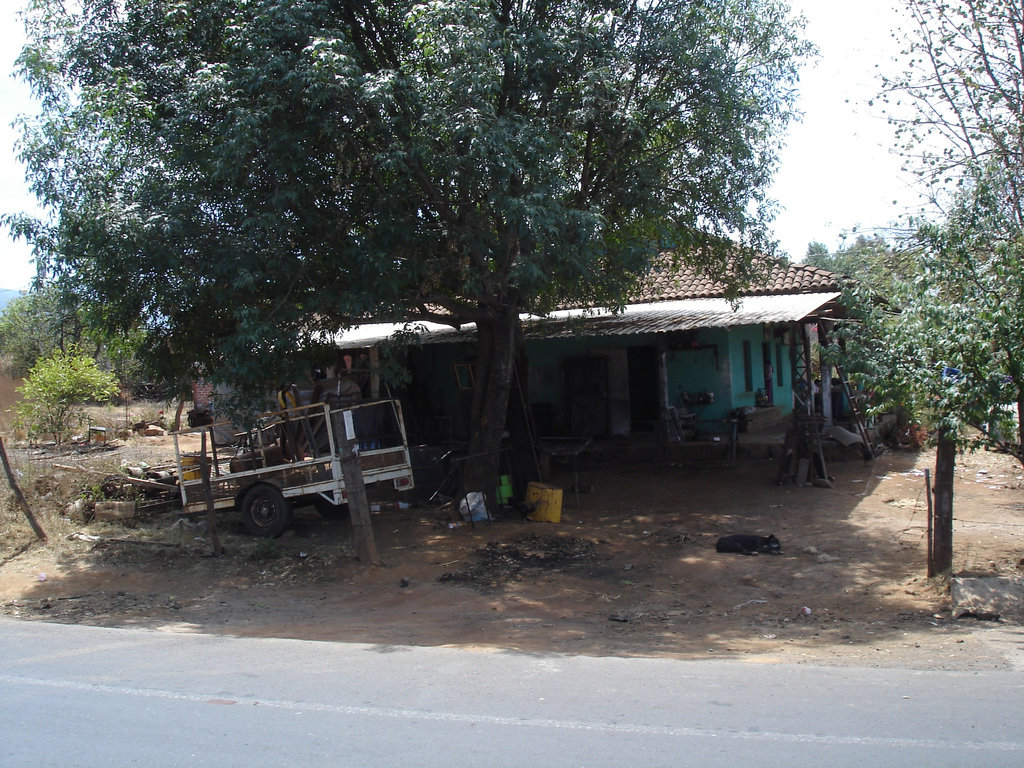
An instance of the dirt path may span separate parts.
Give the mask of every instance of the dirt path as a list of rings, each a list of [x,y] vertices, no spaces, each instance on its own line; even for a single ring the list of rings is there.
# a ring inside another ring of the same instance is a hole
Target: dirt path
[[[923,470],[934,462],[931,454],[888,453],[869,465],[855,458],[829,465],[836,479],[834,489],[776,487],[774,462],[754,459],[733,467],[659,467],[603,461],[597,465],[595,491],[582,496],[578,510],[569,495],[560,524],[528,522],[515,513],[486,526],[453,525],[442,509],[383,510],[373,518],[382,567],[365,567],[354,560],[347,521],[321,518],[312,508],[298,510],[293,530],[275,541],[253,540],[227,518],[222,532],[228,555],[212,559],[208,542],[177,525],[173,513],[157,514],[126,527],[67,523],[60,535],[81,532],[101,537],[100,541],[73,540],[62,547],[34,547],[0,565],[0,612],[9,616],[108,626],[141,626],[165,630],[401,645],[444,645],[605,655],[719,656],[816,663],[955,668],[1005,667],[1019,662],[1024,634],[1012,615],[997,623],[954,618],[945,584],[924,579],[926,517]],[[959,462],[956,491],[956,572],[1020,577],[1024,550],[1024,483],[1020,467],[1004,456],[980,452]],[[717,537],[738,532],[778,535],[784,555],[748,557],[716,553]],[[122,543],[112,537],[152,543]]]

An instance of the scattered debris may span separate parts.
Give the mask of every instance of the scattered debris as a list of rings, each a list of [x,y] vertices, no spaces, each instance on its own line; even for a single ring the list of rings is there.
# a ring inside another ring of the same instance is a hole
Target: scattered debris
[[[745,607],[749,605],[760,604],[766,604],[768,601],[765,599],[760,598],[756,598],[744,602],[737,605],[733,607],[733,610],[737,610],[741,608]]]
[[[123,520],[132,518],[136,516],[137,510],[135,501],[117,501],[105,500],[96,502],[94,508],[94,519],[100,522],[110,522]]]
[[[474,585],[479,589],[495,589],[504,583],[518,580],[526,569],[543,568],[547,570],[559,570],[597,559],[597,549],[595,543],[581,538],[533,534],[509,543],[491,542],[476,552],[477,564],[462,570],[442,574],[437,580],[444,583],[461,583]]]
[[[80,540],[94,543],[103,540],[100,536],[78,532],[70,534],[67,538],[70,540]]]

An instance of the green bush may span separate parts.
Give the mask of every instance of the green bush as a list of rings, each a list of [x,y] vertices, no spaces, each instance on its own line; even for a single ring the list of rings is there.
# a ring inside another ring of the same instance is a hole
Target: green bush
[[[74,350],[66,352],[58,350],[49,357],[39,361],[33,366],[23,386],[18,388],[23,398],[16,405],[20,425],[32,436],[51,435],[57,444],[61,445],[73,431],[85,422],[84,404],[88,402],[107,402],[119,391],[114,374],[100,370],[93,359]]]

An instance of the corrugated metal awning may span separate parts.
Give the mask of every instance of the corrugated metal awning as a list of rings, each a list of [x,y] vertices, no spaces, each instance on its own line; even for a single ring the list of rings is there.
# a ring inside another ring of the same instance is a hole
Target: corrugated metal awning
[[[841,295],[837,292],[824,293],[742,297],[735,306],[724,298],[690,299],[627,306],[621,313],[616,314],[606,310],[571,310],[556,312],[547,317],[524,319],[525,334],[531,338],[557,338],[575,335],[594,336],[639,334],[800,321]]]
[[[524,315],[522,321],[526,337],[533,339],[561,338],[579,336],[628,335],[801,321],[841,295],[837,292],[742,297],[735,306],[726,299],[688,299],[627,306],[622,312],[615,313],[607,309],[565,310],[542,316]],[[336,337],[337,346],[342,349],[376,346],[399,332],[415,333],[421,343],[446,343],[471,340],[475,337],[475,324],[467,324],[458,329],[445,325],[427,322],[416,322],[404,324],[367,324],[344,331]]]

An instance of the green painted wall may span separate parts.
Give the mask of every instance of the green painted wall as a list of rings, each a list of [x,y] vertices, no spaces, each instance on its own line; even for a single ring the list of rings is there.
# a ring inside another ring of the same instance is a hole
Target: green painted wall
[[[656,362],[650,365],[651,370],[627,371],[631,347],[648,347],[647,355],[636,356],[641,360],[656,360],[655,351],[661,343],[666,347],[665,368],[669,405],[681,405],[685,394],[689,394],[692,406],[708,430],[738,407],[755,406],[758,390],[765,390],[765,350],[771,356],[773,402],[785,415],[792,411],[792,381],[787,338],[765,333],[761,325],[726,329],[704,329],[690,334],[647,334],[630,336],[586,337],[527,341],[529,401],[541,429],[557,435],[568,422],[564,392],[565,360],[582,357],[601,357],[608,361],[609,389],[609,430],[613,433],[629,432],[631,389],[637,386],[637,375],[646,398],[654,399],[660,387]],[[456,436],[465,434],[469,392],[458,388],[454,365],[465,361],[473,349],[462,344],[430,345],[432,355],[431,372],[426,383],[434,416],[451,420],[451,428]],[[713,403],[695,404],[697,393],[713,392]]]
[[[670,405],[680,405],[685,394],[689,394],[692,403],[698,393],[711,392],[715,396],[712,403],[697,407],[700,419],[710,421],[724,419],[736,408],[755,405],[758,391],[765,390],[765,351],[770,355],[773,403],[785,414],[792,411],[792,385],[787,338],[765,333],[762,326],[747,326],[730,329],[703,329],[691,335],[667,335],[666,370],[668,396]],[[568,358],[592,355],[608,355],[611,349],[645,346],[656,347],[660,341],[656,333],[632,336],[596,337],[529,341],[526,348],[529,361],[529,388],[531,403],[551,409],[556,421],[562,404],[563,362]],[[749,388],[744,342],[749,346]]]
[[[773,404],[785,414],[792,412],[792,377],[790,369],[789,350],[786,337],[779,338],[772,333],[766,334],[761,326],[746,326],[733,329],[729,335],[729,356],[733,363],[731,381],[734,407],[756,406],[758,391],[767,393],[769,388],[766,384],[765,352],[771,367],[771,393]],[[777,364],[781,357],[782,365]],[[749,359],[749,375],[747,363]],[[782,383],[779,382],[781,372]]]
[[[666,358],[669,405],[680,406],[688,393],[693,403],[699,393],[710,392],[714,397],[713,403],[705,405],[697,405],[694,409],[701,420],[712,421],[724,418],[734,407],[732,400],[732,365],[729,352],[729,333],[724,329],[705,329],[697,332],[695,336],[678,345],[670,343]]]

